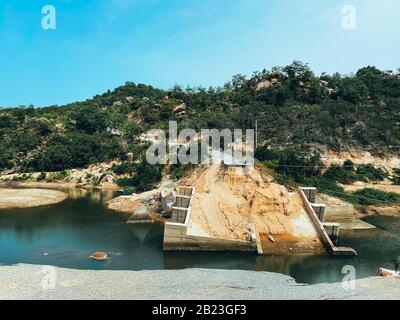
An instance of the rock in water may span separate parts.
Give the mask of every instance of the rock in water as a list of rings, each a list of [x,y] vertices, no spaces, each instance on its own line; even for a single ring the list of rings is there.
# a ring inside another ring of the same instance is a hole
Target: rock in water
[[[93,253],[89,258],[97,261],[103,261],[108,260],[108,255],[104,252],[95,252],[97,253]]]
[[[377,276],[384,277],[388,277],[395,276],[400,277],[400,274],[392,270],[390,270],[383,268],[379,268],[378,273],[377,271]]]

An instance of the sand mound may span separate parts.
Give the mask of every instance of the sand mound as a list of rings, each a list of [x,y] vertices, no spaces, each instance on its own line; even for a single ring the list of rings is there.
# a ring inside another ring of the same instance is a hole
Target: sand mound
[[[21,208],[29,208],[42,206],[46,205],[55,204],[63,201],[69,196],[65,193],[60,191],[43,189],[0,189],[0,209]]]
[[[285,187],[272,182],[264,181],[257,169],[252,168],[224,167],[220,162],[209,167],[200,169],[189,179],[185,180],[183,184],[195,186],[196,190],[194,198],[191,217],[194,223],[210,236],[226,239],[248,239],[249,231],[255,226],[258,233],[264,235],[283,235],[287,238],[295,238],[304,241],[319,242],[316,231],[304,210],[300,196],[296,193],[289,193]]]

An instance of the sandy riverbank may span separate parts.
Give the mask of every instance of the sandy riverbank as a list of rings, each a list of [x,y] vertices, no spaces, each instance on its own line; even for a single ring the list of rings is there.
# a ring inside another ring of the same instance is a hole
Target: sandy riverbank
[[[29,265],[18,265],[16,266],[0,266],[0,299],[37,299],[41,300],[102,299],[142,300],[151,299],[162,300],[160,299],[187,300],[199,299],[242,300],[252,299],[285,300],[293,299],[302,300],[329,300],[334,299],[355,300],[398,299],[400,295],[400,278],[372,278],[357,280],[354,290],[346,290],[340,284],[299,285],[291,278],[284,275],[265,272],[195,269],[163,271],[98,271],[76,270]],[[50,285],[47,289],[42,285]],[[55,286],[51,287],[54,282]]]
[[[29,208],[42,206],[46,205],[55,204],[63,201],[69,196],[65,193],[60,191],[43,189],[0,189],[0,209],[21,208]]]
[[[54,189],[73,189],[77,188],[82,189],[95,189],[107,191],[118,191],[122,189],[119,186],[113,183],[109,184],[106,183],[102,185],[97,186],[89,184],[69,182],[36,182],[32,181],[24,182],[4,181],[0,181],[0,188],[38,188],[43,189],[41,188]]]

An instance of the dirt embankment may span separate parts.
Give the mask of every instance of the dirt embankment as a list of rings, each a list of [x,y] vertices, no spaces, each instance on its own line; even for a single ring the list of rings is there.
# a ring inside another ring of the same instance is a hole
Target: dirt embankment
[[[0,189],[0,209],[23,208],[29,208],[43,206],[47,205],[54,204],[64,201],[68,196],[66,193],[59,191],[54,190],[38,189]]]
[[[382,183],[378,184],[362,183],[356,183],[358,184],[348,185],[344,185],[344,188],[346,192],[353,192],[367,188],[375,189],[387,192],[391,192],[395,193],[400,194],[400,186],[396,185]]]
[[[255,227],[261,238],[269,239],[274,245],[270,250],[279,250],[289,243],[300,248],[304,245],[316,250],[322,250],[322,246],[313,225],[303,208],[300,195],[296,193],[289,193],[285,187],[272,182],[265,182],[257,170],[253,168],[248,169],[232,167],[226,168],[220,162],[209,167],[199,170],[191,178],[184,181],[185,185],[191,185],[196,188],[191,215],[193,222],[209,235],[215,238],[248,240],[250,230]],[[280,243],[279,238],[283,239]]]
[[[367,164],[371,164],[376,167],[385,168],[391,175],[393,172],[393,168],[400,168],[400,157],[395,155],[391,156],[383,157],[374,156],[370,153],[366,151],[355,150],[350,152],[343,152],[327,151],[322,158],[322,162],[328,167],[334,164],[342,164],[348,159],[358,165]],[[400,186],[398,186],[387,183],[374,184],[358,182],[356,184],[343,186],[346,192],[354,192],[362,189],[369,188],[376,189],[387,192],[392,192],[400,194]],[[378,205],[380,206],[367,206],[367,214],[376,214],[388,216],[400,216],[400,205],[392,206]],[[357,215],[362,216],[366,213],[359,213],[358,211]]]
[[[324,164],[329,167],[334,164],[343,164],[346,160],[350,160],[357,165],[361,165],[372,164],[375,166],[384,168],[390,172],[391,172],[393,168],[400,168],[400,157],[396,156],[380,157],[372,155],[371,153],[366,151],[355,150],[348,152],[342,151],[344,152],[329,151],[325,152],[321,159]]]
[[[378,184],[356,183],[358,184],[346,185],[344,187],[346,192],[353,192],[367,188],[375,189],[387,192],[390,192],[400,194],[400,186],[396,185],[382,183]],[[372,205],[367,207],[367,214],[376,214],[384,216],[391,216],[400,217],[400,205]]]

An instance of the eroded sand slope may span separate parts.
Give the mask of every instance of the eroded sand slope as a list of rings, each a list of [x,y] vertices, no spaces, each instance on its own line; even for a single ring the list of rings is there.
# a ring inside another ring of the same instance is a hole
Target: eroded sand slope
[[[257,232],[264,238],[272,237],[275,242],[273,246],[288,249],[296,245],[307,247],[313,250],[322,250],[322,246],[313,225],[303,208],[300,195],[296,193],[289,193],[285,187],[272,182],[265,182],[257,170],[233,167],[227,168],[220,163],[216,163],[209,167],[199,170],[189,179],[184,181],[185,184],[194,186],[196,190],[191,215],[193,222],[207,234],[213,237],[225,239],[239,239],[244,240],[248,239],[251,228],[255,227]]]

